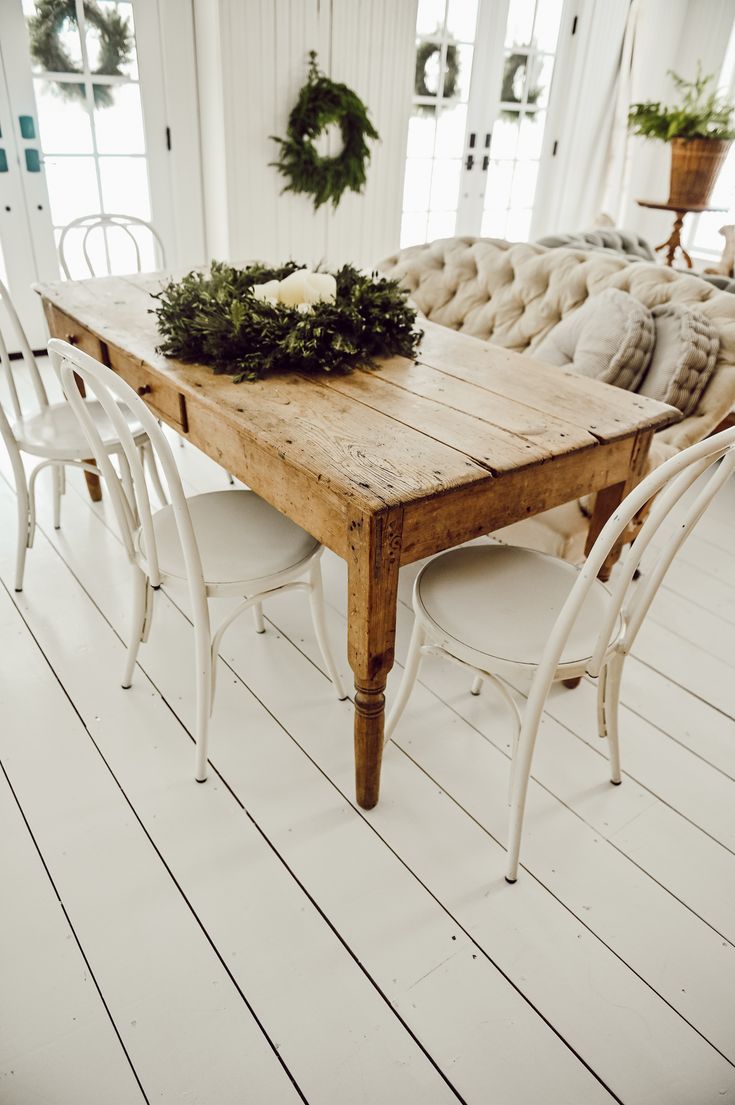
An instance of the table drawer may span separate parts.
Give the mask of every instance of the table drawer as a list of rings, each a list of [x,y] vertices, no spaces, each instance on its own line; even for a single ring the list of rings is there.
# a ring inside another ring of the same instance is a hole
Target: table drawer
[[[104,362],[102,342],[77,322],[53,305],[45,301],[46,316],[50,332],[54,337],[59,338],[99,360]]]
[[[113,346],[107,349],[107,360],[111,368],[141,396],[153,412],[178,431],[184,433],[188,432],[188,422],[185,398],[174,385]]]

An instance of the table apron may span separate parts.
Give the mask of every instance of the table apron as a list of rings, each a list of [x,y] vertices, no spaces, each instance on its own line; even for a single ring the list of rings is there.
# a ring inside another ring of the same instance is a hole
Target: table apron
[[[593,492],[625,481],[637,454],[639,433],[614,442],[602,444],[536,465],[485,480],[467,487],[447,490],[439,496],[406,505],[404,510],[401,564],[408,564]]]
[[[176,388],[175,382],[110,341],[105,341],[44,299],[44,307],[51,334],[69,342],[111,368],[139,393],[156,417],[180,434],[323,544],[345,560],[348,556],[348,525],[352,514],[349,503],[340,499],[311,475],[265,448],[249,434],[246,426],[238,425],[218,416],[215,409],[188,388],[186,394]]]

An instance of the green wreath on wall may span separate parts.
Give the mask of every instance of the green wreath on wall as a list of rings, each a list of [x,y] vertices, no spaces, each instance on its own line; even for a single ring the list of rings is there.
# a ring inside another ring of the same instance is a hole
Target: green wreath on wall
[[[55,73],[82,73],[80,67],[76,65],[61,41],[61,34],[67,24],[78,26],[75,0],[39,0],[35,15],[28,19],[31,58],[45,71]],[[106,13],[92,0],[84,0],[83,9],[86,22],[98,32],[100,44],[99,64],[92,74],[110,76],[120,76],[124,65],[130,60],[133,50],[133,37],[127,21],[115,10]],[[53,82],[58,95],[68,100],[84,100],[86,95],[84,83]],[[95,106],[100,107],[110,106],[113,102],[112,89],[107,85],[95,83],[93,87]]]
[[[289,118],[286,139],[271,136],[280,146],[278,160],[270,163],[289,181],[282,190],[312,195],[315,210],[328,201],[336,208],[345,189],[360,193],[366,181],[366,172],[371,153],[367,140],[379,140],[379,134],[370,120],[366,106],[349,86],[334,82],[318,69],[316,53],[311,50],[307,83],[303,86]],[[313,142],[331,123],[339,126],[343,144],[342,152],[332,157],[322,157]]]
[[[536,105],[543,91],[542,86],[534,86],[529,83],[533,76],[532,70],[529,77],[529,57],[526,53],[514,52],[507,57],[504,67],[501,91],[501,100],[503,104],[514,104],[521,105],[523,101],[523,83],[528,83],[526,94],[525,104],[532,107]],[[517,110],[505,106],[501,112],[501,117],[515,121],[518,117]],[[520,85],[519,92],[515,90]]]

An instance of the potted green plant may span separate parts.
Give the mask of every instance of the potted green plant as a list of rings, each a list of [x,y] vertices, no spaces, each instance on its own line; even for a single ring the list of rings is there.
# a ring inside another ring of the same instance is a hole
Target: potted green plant
[[[672,150],[669,205],[689,209],[708,206],[717,177],[735,136],[733,121],[735,104],[716,93],[714,73],[703,77],[698,65],[696,79],[689,81],[670,71],[671,76],[681,97],[678,105],[666,106],[654,100],[632,104],[628,117],[628,127],[634,134],[671,143]]]

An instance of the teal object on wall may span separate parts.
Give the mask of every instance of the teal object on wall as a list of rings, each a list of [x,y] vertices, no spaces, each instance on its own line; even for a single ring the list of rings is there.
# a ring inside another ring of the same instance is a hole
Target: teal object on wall
[[[19,125],[22,138],[27,139],[35,139],[36,137],[35,123],[33,117],[29,115],[19,115]]]
[[[39,152],[37,149],[26,149],[25,154],[26,168],[28,172],[37,173],[41,171],[41,166]]]
[[[6,151],[4,149],[0,149],[0,173],[8,172],[8,164]]]

